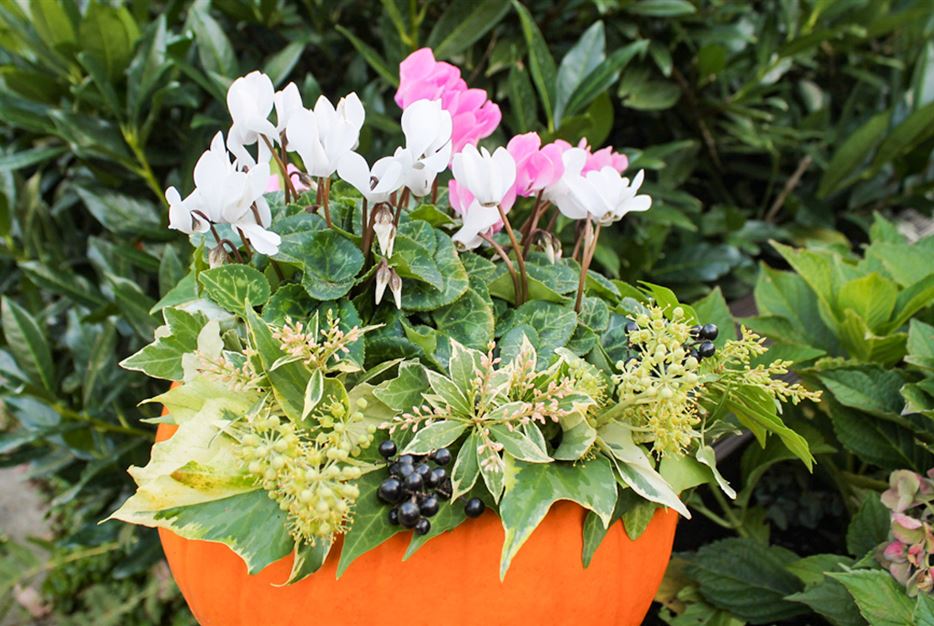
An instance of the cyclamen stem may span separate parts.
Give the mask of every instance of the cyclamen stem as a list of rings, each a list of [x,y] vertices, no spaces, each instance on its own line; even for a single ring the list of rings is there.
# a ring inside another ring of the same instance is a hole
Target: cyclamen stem
[[[593,237],[591,242],[587,243],[587,232],[591,229],[591,224],[588,217],[582,238],[584,239],[584,248],[582,253],[581,272],[575,305],[575,312],[579,313],[581,308],[586,279],[587,275],[595,250],[602,225],[599,222],[593,232]]]
[[[286,204],[290,201],[290,198],[297,198],[297,193],[289,175],[287,165],[281,157],[275,147],[267,137],[261,135],[262,139],[265,143],[270,151],[282,175],[284,182],[284,192]]]
[[[518,304],[520,289],[519,277],[512,262],[504,249],[487,234],[481,234],[480,237],[489,244],[504,262],[511,276],[514,286],[514,290],[516,297],[516,303]]]
[[[525,302],[527,295],[527,279],[526,268],[523,256],[522,250],[519,246],[513,230],[506,214],[500,205],[496,205],[505,229],[510,240],[512,248],[515,252],[519,269],[520,281],[519,289],[517,292],[516,304],[520,305]]]
[[[319,180],[319,189],[321,193],[321,203],[323,207],[325,219],[327,226],[332,227],[332,223],[329,206],[329,199],[330,177],[321,177]]]
[[[241,229],[238,226],[237,231],[250,258],[253,256],[253,251],[249,243],[247,238]]]
[[[437,203],[438,189],[438,179],[436,178],[433,182],[432,186],[431,197],[431,202],[433,205]]]
[[[523,245],[522,252],[523,256],[527,255],[531,244],[532,235],[535,231],[539,220],[543,211],[547,206],[547,202],[542,203],[542,197],[543,191],[538,192],[531,216],[522,229],[523,239]]]
[[[365,256],[367,252],[366,245],[369,232],[368,215],[368,202],[366,198],[362,198],[362,209],[361,224],[362,228],[361,239],[361,249]]]

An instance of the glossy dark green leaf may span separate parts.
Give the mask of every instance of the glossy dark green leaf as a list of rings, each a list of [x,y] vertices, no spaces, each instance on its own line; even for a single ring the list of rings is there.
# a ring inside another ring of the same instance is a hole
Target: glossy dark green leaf
[[[432,49],[437,59],[447,59],[465,50],[482,37],[500,22],[509,11],[509,4],[501,0],[453,0],[447,7],[435,23],[428,37],[426,45]]]
[[[55,392],[55,369],[48,340],[42,328],[34,317],[16,302],[4,295],[0,309],[3,332],[6,343],[20,367],[36,385],[51,393]]]

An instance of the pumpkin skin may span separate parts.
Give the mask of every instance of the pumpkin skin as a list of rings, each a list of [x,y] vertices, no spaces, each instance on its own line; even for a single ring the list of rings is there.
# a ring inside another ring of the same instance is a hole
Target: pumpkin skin
[[[202,626],[330,626],[404,623],[409,626],[436,624],[469,625],[608,625],[635,626],[641,624],[659,586],[671,554],[678,514],[668,509],[658,509],[646,530],[635,542],[628,538],[621,522],[614,524],[597,550],[588,569],[581,564],[582,526],[586,511],[575,503],[564,501],[556,503],[513,560],[502,584],[498,575],[504,531],[498,516],[489,512],[431,540],[406,561],[402,561],[412,533],[400,533],[354,561],[339,580],[335,579],[340,545],[335,545],[320,571],[294,585],[282,586],[291,571],[291,555],[250,576],[240,558],[224,544],[186,539],[164,529],[158,530],[171,571],[194,616]],[[157,440],[169,438],[175,429],[174,425],[159,425]]]

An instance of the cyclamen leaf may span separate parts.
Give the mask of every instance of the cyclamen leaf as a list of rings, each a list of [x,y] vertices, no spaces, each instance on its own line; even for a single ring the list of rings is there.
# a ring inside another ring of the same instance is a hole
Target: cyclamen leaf
[[[451,420],[443,420],[429,425],[417,431],[414,437],[403,450],[403,454],[411,454],[424,455],[440,448],[450,446],[467,430],[468,423]]]
[[[434,312],[433,316],[437,330],[468,347],[479,350],[486,349],[494,337],[495,319],[492,306],[489,302],[472,289],[468,289],[465,294],[453,303]]]
[[[426,249],[431,254],[431,259],[439,271],[442,279],[442,285],[440,289],[421,282],[409,282],[404,284],[402,301],[404,310],[419,311],[432,311],[454,302],[466,292],[469,286],[469,278],[452,241],[444,232],[434,229],[429,223],[419,220],[403,222],[399,227],[398,234],[409,237]]]
[[[553,503],[559,500],[570,500],[596,513],[606,527],[611,522],[617,499],[617,487],[609,464],[603,456],[584,463],[573,465],[560,463],[528,464],[518,461],[507,465],[507,487],[500,504],[500,515],[506,534],[501,557],[500,578],[504,578],[512,560],[524,543],[547,514]]]
[[[198,279],[204,289],[205,295],[221,307],[244,317],[246,308],[251,308],[265,304],[270,296],[270,284],[264,275],[256,269],[249,266],[238,264],[230,264],[203,271],[198,275]]]
[[[353,242],[333,230],[318,231],[302,246],[301,253],[304,262],[302,284],[310,296],[317,300],[335,300],[346,295],[355,283],[356,276],[363,266],[364,260],[363,254]]]

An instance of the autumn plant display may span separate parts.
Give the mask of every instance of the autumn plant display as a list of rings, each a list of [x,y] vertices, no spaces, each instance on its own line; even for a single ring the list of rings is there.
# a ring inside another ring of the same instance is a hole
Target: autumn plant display
[[[817,399],[817,393],[782,378],[788,363],[763,361],[763,340],[746,328],[734,339],[662,286],[613,281],[590,268],[602,228],[651,208],[651,198],[639,192],[644,174],[627,172],[628,159],[618,152],[523,134],[494,149],[477,145],[497,127],[502,114],[484,91],[469,88],[458,70],[422,48],[401,63],[398,93],[405,145],[372,163],[356,151],[367,112],[353,92],[334,104],[322,95],[309,110],[292,83],[276,93],[268,76],[255,71],[232,82],[226,98],[233,126],[217,134],[194,168],[194,192],[167,191],[171,228],[189,235],[194,249],[189,271],[156,306],[166,320],[152,343],[124,361],[122,366],[182,384],[151,400],[168,408],[161,421],[178,426],[173,437],[154,446],[149,464],[129,469],[139,488],[112,517],[230,546],[253,573],[294,552],[291,583],[317,571],[342,535],[338,572],[397,533],[412,531],[410,552],[477,516],[495,513],[505,529],[499,577],[557,500],[572,500],[590,512],[583,527],[586,564],[611,523],[624,518],[633,537],[657,506],[690,516],[678,494],[705,481],[735,496],[717,469],[712,444],[728,433],[748,427],[763,444],[772,435],[809,466],[813,460],[806,441],[781,421],[781,403]],[[563,250],[558,230],[574,231],[573,250]]]

